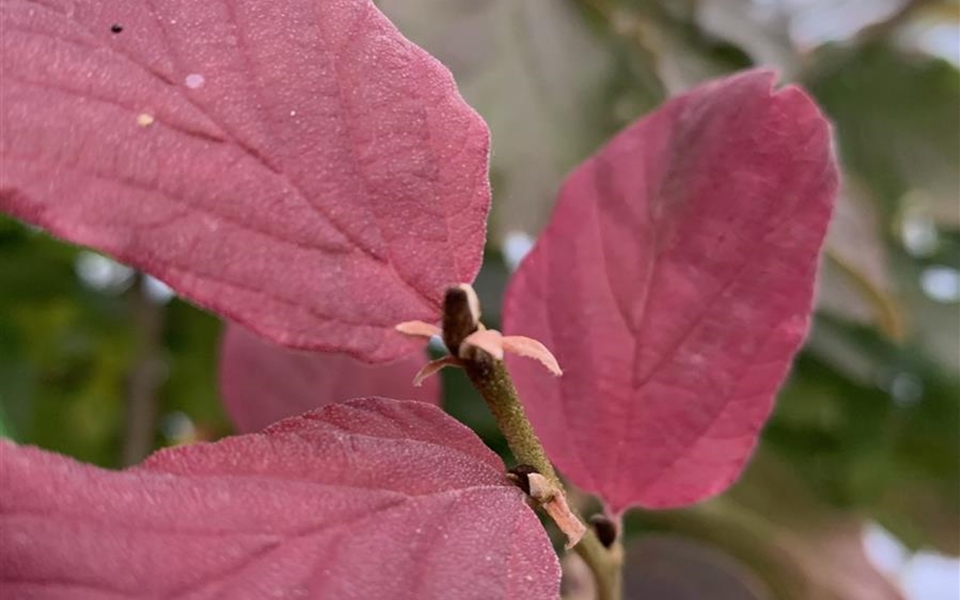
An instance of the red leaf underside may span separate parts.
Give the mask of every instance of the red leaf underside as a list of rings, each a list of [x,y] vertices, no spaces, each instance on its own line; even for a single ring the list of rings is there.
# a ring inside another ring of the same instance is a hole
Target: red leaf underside
[[[371,396],[394,396],[427,402],[438,406],[440,399],[439,378],[429,378],[419,387],[413,387],[413,377],[428,360],[424,354],[414,354],[390,363],[371,365],[340,353],[322,353],[295,351],[267,342],[236,325],[227,325],[221,346],[219,379],[221,395],[228,412],[240,432],[254,432],[284,418],[318,408],[324,404]]]
[[[827,123],[807,95],[792,85],[773,93],[774,74],[754,71],[709,83],[671,101],[628,128],[570,175],[563,187],[552,220],[512,280],[506,295],[504,333],[528,335],[545,343],[556,355],[566,374],[555,380],[529,361],[515,360],[510,363],[529,414],[551,457],[574,483],[600,496],[614,514],[634,505],[666,507],[693,503],[724,490],[740,473],[808,326],[819,253],[836,192],[838,178]]]
[[[337,405],[280,422],[261,433],[159,452],[139,467],[119,472],[106,471],[40,450],[0,441],[0,586],[10,598],[91,599],[150,597],[216,598],[459,599],[556,599],[559,585],[559,567],[544,530],[519,491],[505,479],[502,463],[473,433],[428,403],[365,399]]]
[[[4,0],[0,6],[3,77],[0,81],[0,209],[73,242],[93,246],[168,282],[181,294],[286,346],[346,352],[368,361],[386,361],[411,352],[413,345],[391,329],[405,319],[437,320],[444,288],[451,283],[472,281],[479,269],[489,203],[487,126],[462,100],[447,69],[402,37],[369,0],[312,0],[172,2],[80,0]]]

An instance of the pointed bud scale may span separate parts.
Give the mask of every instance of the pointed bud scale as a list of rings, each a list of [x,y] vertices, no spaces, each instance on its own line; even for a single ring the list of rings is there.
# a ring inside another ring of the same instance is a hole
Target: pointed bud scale
[[[552,519],[557,526],[567,537],[566,549],[569,549],[577,545],[586,533],[586,528],[570,507],[562,490],[541,474],[537,473],[529,473],[527,477],[530,497],[536,500]]]

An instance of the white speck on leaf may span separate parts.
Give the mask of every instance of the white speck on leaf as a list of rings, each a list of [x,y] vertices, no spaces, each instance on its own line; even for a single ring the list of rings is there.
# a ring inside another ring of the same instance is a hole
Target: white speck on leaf
[[[197,89],[203,85],[205,81],[205,79],[203,75],[196,73],[190,73],[185,79],[185,83],[188,88],[193,89]]]

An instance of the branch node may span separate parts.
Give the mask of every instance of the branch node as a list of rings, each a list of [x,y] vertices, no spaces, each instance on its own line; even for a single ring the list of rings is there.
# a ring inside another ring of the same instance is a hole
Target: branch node
[[[519,464],[508,471],[508,478],[524,491],[528,496],[531,494],[530,488],[529,475],[534,474],[539,474],[539,471],[533,466],[526,464]]]

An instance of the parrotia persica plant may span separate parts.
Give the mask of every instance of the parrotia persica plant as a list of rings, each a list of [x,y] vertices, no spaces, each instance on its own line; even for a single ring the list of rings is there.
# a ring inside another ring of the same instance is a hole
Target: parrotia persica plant
[[[808,326],[819,254],[839,180],[827,122],[804,91],[790,85],[776,90],[774,73],[753,70],[710,82],[672,99],[625,129],[565,179],[550,222],[508,285],[501,332],[485,328],[471,284],[480,268],[490,202],[488,129],[461,98],[447,69],[403,37],[369,0],[174,1],[2,1],[2,209],[71,242],[94,247],[167,282],[183,297],[230,320],[221,365],[225,399],[244,435],[161,451],[134,468],[112,472],[5,440],[0,447],[0,584],[4,598],[368,598],[556,600],[561,568],[537,510],[594,572],[600,599],[618,599],[622,550],[616,536],[622,514],[632,507],[665,508],[692,504],[724,491],[741,473]],[[435,387],[433,372],[444,366],[462,369],[494,413],[517,461],[511,472],[475,434],[437,408],[437,387],[420,388],[420,402],[411,398],[410,379]],[[578,515],[552,465],[566,481],[599,498],[605,516]],[[450,354],[428,364],[423,340],[439,334]],[[280,420],[304,404],[322,408]]]

